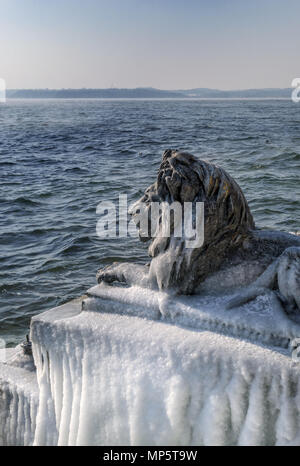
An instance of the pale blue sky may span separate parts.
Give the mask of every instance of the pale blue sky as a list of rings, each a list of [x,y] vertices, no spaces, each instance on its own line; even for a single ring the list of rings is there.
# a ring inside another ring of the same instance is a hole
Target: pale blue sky
[[[204,87],[227,89],[269,87],[289,87],[293,78],[300,75],[300,0],[79,0],[0,0],[0,76],[6,80],[8,88],[111,87],[127,87],[150,86],[165,89]]]

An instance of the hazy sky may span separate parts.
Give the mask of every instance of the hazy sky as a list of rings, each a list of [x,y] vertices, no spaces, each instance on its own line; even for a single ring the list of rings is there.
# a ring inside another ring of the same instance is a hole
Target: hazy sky
[[[224,89],[234,89],[268,87],[289,87],[293,78],[300,76],[300,0],[0,0],[0,76],[6,80],[8,88],[126,87],[152,86],[163,89],[206,87]]]

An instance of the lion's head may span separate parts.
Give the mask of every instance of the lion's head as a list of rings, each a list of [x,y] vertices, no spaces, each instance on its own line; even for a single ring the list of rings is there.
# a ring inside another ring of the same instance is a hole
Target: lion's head
[[[175,288],[178,292],[190,294],[194,291],[198,284],[206,278],[208,274],[217,270],[226,256],[234,249],[238,247],[255,226],[253,218],[246,200],[240,187],[226,171],[211,163],[199,159],[188,153],[168,149],[164,151],[156,182],[146,189],[144,196],[136,204],[130,213],[135,217],[141,206],[148,211],[150,219],[151,203],[156,202],[171,204],[176,201],[182,205],[187,202],[193,203],[204,202],[204,242],[201,247],[190,249],[186,247],[186,239],[184,235],[180,238],[174,236],[174,224],[170,218],[170,238],[162,235],[140,234],[142,240],[150,240],[149,255],[153,258],[150,267],[150,272],[155,278],[160,289]],[[160,215],[152,231],[162,231],[162,219]]]

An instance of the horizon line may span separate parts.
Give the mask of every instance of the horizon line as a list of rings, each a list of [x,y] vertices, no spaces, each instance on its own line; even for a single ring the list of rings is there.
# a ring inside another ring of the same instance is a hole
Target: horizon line
[[[189,91],[203,89],[201,90],[219,91],[223,92],[242,91],[246,91],[253,90],[257,91],[264,90],[281,90],[294,89],[290,86],[286,87],[261,87],[257,88],[251,87],[245,88],[223,89],[218,88],[202,87],[182,88],[168,89],[170,88],[163,89],[150,86],[124,87],[117,87],[63,87],[59,88],[41,87],[32,87],[20,88],[22,87],[14,88],[6,88],[7,91],[26,90],[50,90],[48,91],[57,90],[131,90],[142,89],[144,90],[149,89],[161,91],[167,91],[171,92],[182,91]]]

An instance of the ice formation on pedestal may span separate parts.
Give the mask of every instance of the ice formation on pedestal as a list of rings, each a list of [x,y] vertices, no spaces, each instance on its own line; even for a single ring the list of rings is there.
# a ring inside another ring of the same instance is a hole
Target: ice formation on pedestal
[[[267,299],[258,299],[244,309],[246,315],[221,311],[221,297],[199,297],[171,298],[162,293],[136,288],[123,289],[101,285],[88,291],[88,296],[38,315],[32,320],[31,333],[36,373],[9,363],[0,365],[0,443],[5,444],[63,445],[284,445],[300,444],[300,365],[294,362],[288,349],[271,346],[271,342],[280,326],[275,324],[265,335],[265,345],[239,339],[238,334],[247,320],[254,333],[249,332],[248,340],[262,332],[264,324],[272,325]],[[297,325],[285,329],[278,341],[279,343],[292,338],[297,332]],[[218,316],[220,322],[224,319],[224,327],[220,324],[211,332]],[[201,329],[201,324],[207,321],[211,331]]]
[[[31,445],[34,439],[36,418],[38,405],[38,387],[35,373],[32,369],[31,362],[25,357],[21,357],[20,348],[16,348],[16,350],[0,350],[0,361],[1,361],[1,353],[5,351],[6,355],[7,363],[0,363],[0,446],[9,445]]]

